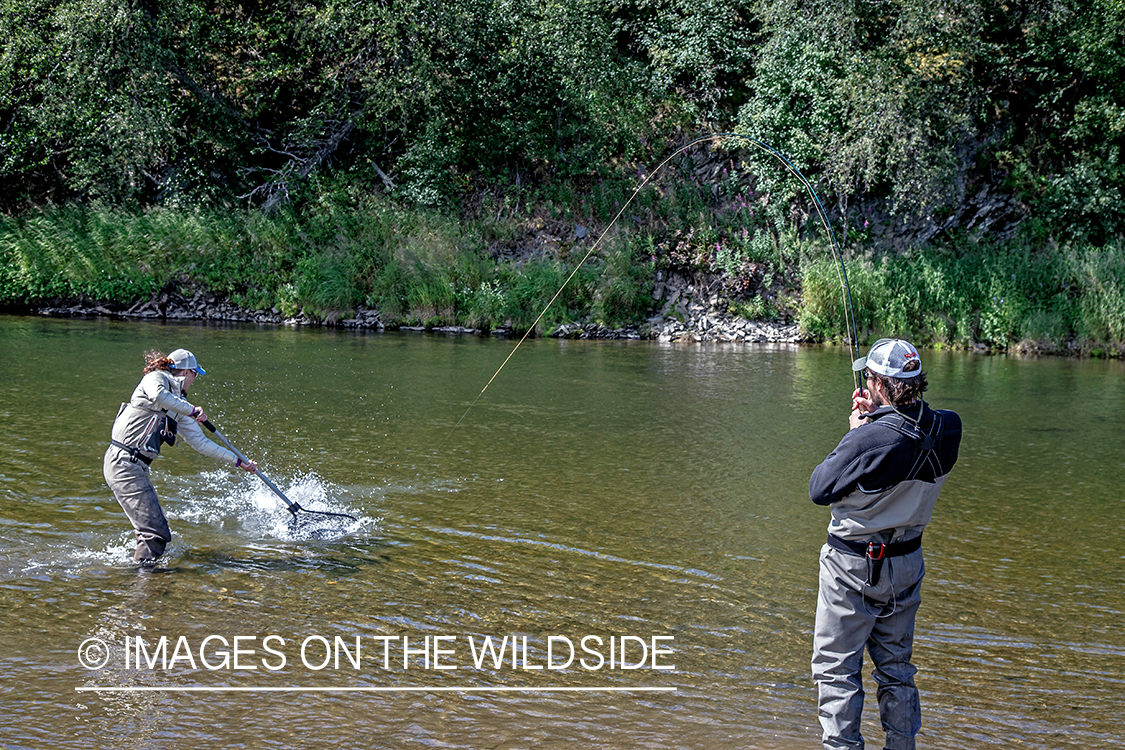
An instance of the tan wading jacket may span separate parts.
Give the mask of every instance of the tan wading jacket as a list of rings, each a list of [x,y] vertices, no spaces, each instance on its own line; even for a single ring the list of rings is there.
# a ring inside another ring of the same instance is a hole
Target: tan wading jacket
[[[199,425],[191,415],[195,407],[182,397],[182,379],[162,369],[144,375],[127,404],[122,404],[112,430],[112,439],[128,446],[138,448],[140,453],[149,458],[153,458],[160,453],[148,450],[145,445],[153,431],[159,431],[166,414],[177,421],[178,439],[184,440],[200,454],[235,465],[238,457],[231,451],[207,438]]]

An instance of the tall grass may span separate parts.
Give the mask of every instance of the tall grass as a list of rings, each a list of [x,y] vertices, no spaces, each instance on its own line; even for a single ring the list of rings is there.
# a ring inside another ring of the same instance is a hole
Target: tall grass
[[[872,260],[851,260],[846,263],[860,338],[870,340],[885,335],[907,336],[922,343],[961,346],[984,344],[994,348],[1020,348],[1057,353],[1073,346],[1085,352],[1125,351],[1125,243],[1120,239],[1101,248],[1084,243],[1058,248],[1034,248],[1018,243],[1003,246],[967,242],[959,249],[926,248]],[[810,336],[834,339],[844,331],[842,298],[837,270],[826,249],[823,254],[808,254],[801,265],[804,301],[798,321]]]
[[[166,288],[195,288],[228,297],[244,307],[320,317],[365,306],[379,309],[388,324],[530,327],[582,258],[583,247],[526,255],[519,261],[499,261],[488,252],[489,241],[520,237],[519,218],[460,219],[432,211],[405,208],[377,195],[354,200],[327,201],[300,214],[241,211],[125,210],[101,206],[53,208],[0,219],[0,306],[82,299],[124,307]],[[927,344],[1125,354],[1125,238],[1099,246],[1088,243],[1043,247],[1017,242],[1001,245],[964,241],[871,259],[853,258],[846,262],[861,340],[896,334]],[[737,211],[757,221],[741,203],[730,217],[699,217],[699,230],[687,229],[703,205],[697,191],[685,190],[669,204],[665,235],[622,228],[584,265],[538,323],[541,334],[564,322],[586,319],[615,326],[641,321],[651,308],[652,272],[659,263],[684,263],[737,278],[752,262],[765,269],[763,291],[778,279],[800,279],[799,324],[811,339],[835,339],[845,335],[840,279],[830,252],[814,238],[801,240],[791,233],[771,234],[767,225],[741,233]],[[594,223],[612,214],[611,191],[600,184],[570,196],[564,214]],[[776,315],[760,297],[735,308]],[[561,211],[562,193],[541,204]]]
[[[45,209],[18,217],[0,217],[0,305],[36,304],[78,299],[125,307],[166,287],[192,287],[228,297],[244,307],[323,317],[332,311],[347,313],[362,305],[379,309],[388,324],[510,326],[527,329],[563,284],[578,259],[536,258],[521,262],[497,262],[488,255],[480,238],[499,230],[482,222],[462,221],[434,212],[403,209],[392,202],[371,197],[356,205],[329,203],[301,215],[282,213],[267,216],[255,211],[197,212],[157,209],[140,212],[106,207]],[[637,289],[646,283],[645,274],[633,267],[631,253],[622,250],[605,263],[594,262],[582,269],[540,322],[541,333],[560,323],[589,315],[595,290],[603,290],[598,315],[623,323],[644,300]]]

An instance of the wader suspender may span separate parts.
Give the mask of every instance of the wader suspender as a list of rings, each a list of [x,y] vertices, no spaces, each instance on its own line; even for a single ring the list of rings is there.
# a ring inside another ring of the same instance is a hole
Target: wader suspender
[[[130,455],[130,460],[135,463],[139,460],[145,464],[150,466],[154,459],[141,454],[138,448],[131,447],[119,441],[111,439],[111,443],[112,445],[121,449]]]
[[[153,412],[157,415],[150,420],[151,429],[147,431],[144,446],[150,450],[155,448],[149,444],[156,435],[155,453],[159,454],[161,444],[174,445],[178,429],[178,421],[169,417],[167,409],[157,410],[134,406],[130,403],[125,403],[122,408],[122,412],[126,408],[142,409]],[[130,456],[130,460],[135,464],[138,460],[149,466],[154,459],[146,456],[140,452],[140,447],[132,447],[111,438],[111,444],[127,452]]]
[[[867,585],[876,586],[880,578],[882,566],[886,558],[911,553],[921,547],[921,534],[914,539],[890,544],[871,542],[866,544],[851,542],[833,537],[829,534],[829,545],[865,557],[868,564],[868,574]],[[930,433],[923,432],[915,420],[913,433],[906,429],[906,423],[910,420],[896,410],[902,421],[897,425],[889,422],[886,417],[874,421],[874,424],[883,425],[918,443],[918,451],[912,467],[903,481],[908,481],[914,479],[927,459],[932,455],[940,476],[941,465],[936,449],[941,440],[944,420],[938,412],[934,412],[934,423]]]
[[[874,421],[873,424],[885,426],[918,443],[919,450],[911,468],[903,481],[909,481],[916,477],[926,459],[932,456],[938,470],[934,473],[939,476],[942,474],[940,460],[937,453],[937,448],[941,441],[944,424],[944,419],[940,413],[934,411],[934,422],[930,433],[923,432],[915,421],[914,426],[914,434],[906,429],[907,418],[900,413],[901,423],[896,425],[888,422],[886,417]]]

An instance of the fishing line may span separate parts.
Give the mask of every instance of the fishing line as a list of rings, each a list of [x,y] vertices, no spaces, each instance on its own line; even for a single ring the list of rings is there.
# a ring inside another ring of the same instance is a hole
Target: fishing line
[[[439,444],[438,451],[458,427],[544,316],[584,264],[600,246],[603,240],[645,186],[674,158],[697,144],[729,138],[743,139],[780,160],[791,174],[795,176],[809,192],[824,226],[828,233],[841,284],[844,301],[845,326],[850,334],[851,361],[856,359],[857,332],[849,285],[841,251],[822,203],[809,181],[786,156],[768,144],[751,137],[735,133],[719,133],[698,137],[674,151],[643,179],[566,279],[518,341],[492,376]],[[856,388],[860,388],[858,372],[853,372]]]

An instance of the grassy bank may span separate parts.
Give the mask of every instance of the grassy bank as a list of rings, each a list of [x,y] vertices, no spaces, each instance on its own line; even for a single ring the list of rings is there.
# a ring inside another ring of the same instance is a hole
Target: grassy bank
[[[386,323],[528,328],[588,250],[628,192],[622,184],[598,183],[551,194],[486,200],[468,217],[402,206],[378,195],[326,203],[304,212],[129,210],[105,208],[52,208],[0,219],[0,304],[10,309],[69,300],[95,301],[118,310],[173,286],[208,290],[243,307],[322,317],[361,306],[379,309]],[[846,261],[861,339],[892,333],[933,345],[1117,355],[1125,351],[1125,242],[1035,247],[1018,242],[995,245],[969,241],[870,259],[855,257]],[[796,319],[811,340],[839,339],[845,331],[838,274],[827,248],[817,240],[774,228],[738,194],[716,211],[703,190],[686,190],[643,197],[582,268],[539,325],[541,333],[565,321],[584,320],[614,326],[640,322],[653,312],[652,282],[657,269],[709,275],[731,312],[745,317]]]
[[[1120,239],[1101,248],[1082,242],[1061,247],[1033,248],[1018,242],[998,246],[969,242],[955,248],[927,248],[867,261],[852,260],[846,264],[861,338],[893,333],[927,344],[964,348],[982,344],[995,349],[1045,353],[1071,353],[1098,356],[1121,356],[1125,351],[1125,242]],[[822,258],[802,264],[803,295],[802,326],[815,337],[834,337],[844,328],[837,267]]]
[[[287,316],[302,312],[315,318],[361,306],[379,309],[389,324],[464,325],[487,328],[505,325],[527,328],[587,250],[588,243],[549,236],[526,253],[506,253],[526,221],[457,220],[436,212],[402,209],[390,201],[371,199],[358,206],[331,206],[299,216],[286,212],[267,216],[257,211],[189,212],[160,209],[129,211],[107,208],[57,208],[0,219],[0,303],[9,307],[69,300],[97,301],[111,307],[123,307],[172,285],[203,288],[251,310],[276,308]],[[547,326],[593,314],[600,322],[621,324],[643,314],[649,301],[642,292],[652,274],[632,259],[632,244],[609,240],[602,252],[581,270],[541,324]]]

